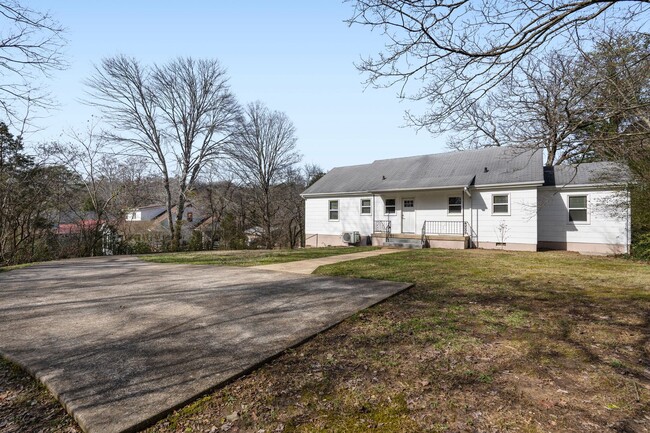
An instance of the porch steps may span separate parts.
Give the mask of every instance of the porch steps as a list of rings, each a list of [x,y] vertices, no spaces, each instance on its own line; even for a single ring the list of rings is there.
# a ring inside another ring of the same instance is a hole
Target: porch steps
[[[397,238],[391,237],[389,241],[384,242],[383,246],[388,247],[396,248],[413,249],[422,249],[423,247],[420,239],[406,238]]]

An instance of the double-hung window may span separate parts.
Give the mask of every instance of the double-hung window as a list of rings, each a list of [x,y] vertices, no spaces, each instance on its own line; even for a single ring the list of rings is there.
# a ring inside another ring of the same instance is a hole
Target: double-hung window
[[[329,220],[334,221],[338,221],[339,219],[339,201],[337,200],[331,200],[330,199],[328,208],[329,216]]]
[[[462,212],[462,197],[458,196],[454,196],[456,197],[448,197],[448,214],[461,214]]]
[[[577,195],[568,197],[569,222],[588,222],[588,209],[587,205],[588,203],[586,195]]]
[[[396,212],[396,200],[394,199],[386,199],[385,202],[385,214],[395,214]]]
[[[370,215],[371,213],[371,200],[369,199],[361,199],[361,215]]]
[[[509,200],[509,194],[493,194],[492,197],[492,214],[503,215],[510,215]]]

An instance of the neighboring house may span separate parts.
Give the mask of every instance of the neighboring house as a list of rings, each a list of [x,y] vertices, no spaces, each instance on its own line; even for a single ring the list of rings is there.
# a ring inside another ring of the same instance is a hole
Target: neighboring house
[[[165,242],[170,239],[168,214],[164,205],[153,205],[132,209],[126,212],[126,216],[119,226],[119,232],[125,240],[143,242],[149,244],[152,249],[157,250],[162,250]],[[183,223],[181,229],[181,242],[188,242],[191,238],[193,230],[203,222],[202,212],[194,208],[192,204],[186,204],[183,215]],[[177,207],[173,206],[172,211],[175,220]]]
[[[305,226],[307,246],[345,245],[357,243],[379,245],[420,245],[450,248],[501,248],[511,250],[564,249],[589,253],[628,253],[630,241],[628,198],[622,190],[625,185],[625,170],[610,163],[593,163],[574,166],[543,167],[542,151],[495,147],[478,150],[427,155],[375,161],[370,164],[335,168],[303,192],[306,219]],[[603,174],[616,175],[618,179],[604,179]]]
[[[127,210],[125,213],[125,221],[150,221],[166,212],[166,205],[148,205],[150,206],[145,206]]]

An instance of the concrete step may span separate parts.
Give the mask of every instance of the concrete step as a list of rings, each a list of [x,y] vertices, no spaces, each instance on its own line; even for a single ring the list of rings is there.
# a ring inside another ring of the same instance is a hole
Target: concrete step
[[[422,249],[422,242],[418,239],[409,239],[391,238],[388,242],[384,242],[384,246],[389,247],[399,248],[412,249]]]

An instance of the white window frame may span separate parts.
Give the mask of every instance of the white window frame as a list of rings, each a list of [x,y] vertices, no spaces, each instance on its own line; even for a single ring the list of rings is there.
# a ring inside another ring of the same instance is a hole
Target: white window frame
[[[590,207],[589,203],[590,203],[588,194],[569,194],[566,199],[567,213],[567,224],[572,225],[585,225],[590,224]],[[585,208],[573,208],[573,210],[586,210],[586,221],[571,221],[571,212],[572,208],[570,206],[570,197],[585,197]]]
[[[360,215],[371,215],[372,213],[372,200],[369,198],[363,198],[361,199],[360,200]],[[369,202],[368,203],[367,207],[366,205],[365,207],[363,203],[365,201]],[[367,208],[367,212],[364,212],[364,208]]]
[[[451,196],[447,196],[447,215],[455,216],[459,216],[462,215],[464,205],[462,196],[454,195],[449,195]],[[459,212],[450,212],[450,206],[452,206],[448,201],[452,198],[460,198],[461,202],[459,205],[458,204],[452,205],[454,206],[460,206],[460,208]]]
[[[394,198],[386,198],[384,202],[384,214],[387,215],[396,215],[397,211],[397,200]],[[391,200],[393,201],[393,205],[392,206],[394,209],[392,213],[388,212],[387,208],[388,208],[389,205],[387,204],[389,200]]]
[[[492,193],[491,196],[490,204],[491,215],[502,216],[511,216],[511,197],[510,193]],[[495,203],[494,200],[495,197],[501,197],[506,195],[507,199],[507,205],[508,209],[507,212],[495,212],[494,209],[495,204],[498,205],[506,205],[506,203]]]
[[[340,213],[340,201],[338,200],[328,200],[328,221],[339,221]],[[336,212],[336,217],[335,219],[331,218],[331,216],[332,212]],[[336,209],[332,209],[331,205],[332,203],[336,203]]]

